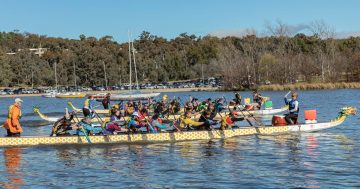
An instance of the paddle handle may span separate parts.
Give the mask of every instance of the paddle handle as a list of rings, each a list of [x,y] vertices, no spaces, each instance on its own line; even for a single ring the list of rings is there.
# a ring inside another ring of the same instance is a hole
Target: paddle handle
[[[289,92],[284,96],[287,97],[291,92],[292,91],[287,91]]]

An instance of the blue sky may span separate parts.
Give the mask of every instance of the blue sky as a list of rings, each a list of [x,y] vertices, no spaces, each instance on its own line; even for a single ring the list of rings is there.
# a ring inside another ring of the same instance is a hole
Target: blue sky
[[[248,28],[252,28],[260,32],[264,31],[266,22],[275,23],[278,19],[289,25],[295,26],[308,24],[315,20],[322,20],[336,29],[337,33],[355,33],[360,31],[360,1],[355,0],[248,0],[146,0],[0,0],[0,31],[12,31],[16,29],[22,31],[56,37],[73,38],[78,39],[80,34],[98,37],[109,35],[113,36],[115,40],[122,42],[127,41],[127,31],[131,30],[135,37],[145,30],[155,35],[162,36],[169,39],[175,37],[184,32],[202,36],[212,33],[224,33],[238,31]]]

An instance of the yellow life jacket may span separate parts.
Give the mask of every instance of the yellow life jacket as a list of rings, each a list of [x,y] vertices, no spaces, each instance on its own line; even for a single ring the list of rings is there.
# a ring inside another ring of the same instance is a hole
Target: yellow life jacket
[[[84,106],[85,108],[89,108],[89,100],[91,99],[86,99],[84,102]]]

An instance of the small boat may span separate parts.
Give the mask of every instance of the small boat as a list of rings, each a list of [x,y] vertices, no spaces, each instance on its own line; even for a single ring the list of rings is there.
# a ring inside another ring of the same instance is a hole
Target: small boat
[[[0,146],[20,146],[43,145],[54,145],[77,144],[98,144],[115,143],[124,144],[143,143],[166,142],[188,141],[193,140],[202,140],[221,139],[239,136],[254,135],[276,135],[292,133],[311,132],[327,129],[337,126],[343,123],[349,115],[353,115],[356,113],[356,109],[352,107],[346,107],[342,109],[337,118],[328,122],[320,123],[313,123],[282,126],[266,126],[258,127],[252,126],[235,128],[227,130],[197,131],[170,132],[152,133],[127,134],[107,135],[99,135],[89,136],[89,142],[85,136],[58,136],[54,137],[46,136],[33,136],[11,137],[0,137]]]
[[[91,96],[93,97],[93,98],[98,101],[102,101],[107,95],[109,93],[99,93]]]
[[[137,91],[135,92],[124,93],[118,94],[113,94],[110,96],[110,100],[115,101],[135,100],[146,100],[150,98],[153,98],[160,95],[160,93],[145,93]]]
[[[58,98],[83,98],[87,95],[85,93],[77,92],[68,92],[66,93],[61,93],[56,95],[55,97]]]
[[[47,93],[43,95],[42,96],[42,97],[49,98],[55,98],[56,96],[57,95],[61,93],[53,92],[49,92],[51,93]]]

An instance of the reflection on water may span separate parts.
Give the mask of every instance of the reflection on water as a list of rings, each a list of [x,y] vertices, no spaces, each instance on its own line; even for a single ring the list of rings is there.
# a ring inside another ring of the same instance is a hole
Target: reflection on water
[[[1,182],[1,186],[5,188],[19,188],[24,184],[21,171],[20,170],[22,155],[22,149],[20,148],[5,148],[3,152],[4,158],[4,163],[6,178],[7,178],[7,182]],[[5,176],[3,173],[2,176]]]

